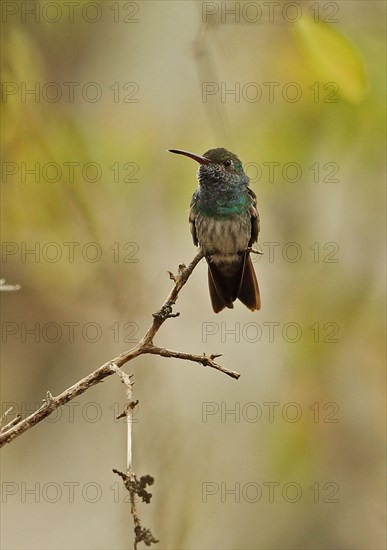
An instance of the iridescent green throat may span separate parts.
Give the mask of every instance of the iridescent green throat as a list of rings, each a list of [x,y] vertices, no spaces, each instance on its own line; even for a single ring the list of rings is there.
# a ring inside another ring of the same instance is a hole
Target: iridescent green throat
[[[222,220],[226,220],[242,214],[246,212],[246,208],[248,201],[248,197],[242,195],[236,199],[232,201],[232,203],[227,205],[223,204],[219,204],[220,201],[213,201],[204,203],[200,201],[197,206],[198,211],[204,216]]]

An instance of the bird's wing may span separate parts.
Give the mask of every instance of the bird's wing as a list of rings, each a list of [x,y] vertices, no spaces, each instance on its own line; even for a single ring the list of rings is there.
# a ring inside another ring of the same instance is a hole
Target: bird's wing
[[[195,219],[197,214],[196,205],[196,192],[192,197],[190,205],[189,218],[190,229],[193,240],[194,245],[198,247],[198,241],[195,224]]]
[[[259,214],[257,208],[257,198],[254,192],[248,187],[248,193],[251,199],[251,203],[249,211],[251,218],[251,235],[248,246],[251,247],[253,243],[257,241],[260,228],[260,223]]]

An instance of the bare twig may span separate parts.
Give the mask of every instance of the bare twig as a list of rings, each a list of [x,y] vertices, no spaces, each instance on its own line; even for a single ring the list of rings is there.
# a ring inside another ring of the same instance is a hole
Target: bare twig
[[[0,447],[8,443],[40,422],[57,409],[83,393],[117,371],[112,365],[118,368],[142,354],[152,354],[167,357],[186,360],[215,369],[235,379],[239,378],[239,373],[220,366],[213,360],[220,355],[197,355],[170,350],[155,346],[152,341],[165,320],[178,315],[172,312],[175,303],[181,290],[197,265],[204,256],[201,249],[187,267],[183,264],[179,266],[177,274],[171,277],[175,284],[161,308],[153,314],[153,322],[139,343],[131,349],[123,353],[114,359],[108,361],[87,376],[80,380],[57,396],[53,396],[48,392],[42,406],[33,413],[24,419],[19,421],[0,434]]]
[[[214,359],[218,357],[222,356],[222,354],[213,354],[209,356],[205,355],[198,355],[175,351],[168,349],[153,346],[148,349],[147,353],[158,355],[164,357],[181,359],[194,362],[213,368],[222,372],[232,378],[237,379],[240,377],[240,373],[223,367],[215,362]]]
[[[6,418],[13,410],[13,406],[12,406],[8,408],[0,418],[0,426],[2,425]]]
[[[7,284],[5,279],[0,279],[0,291],[15,291],[20,290],[21,287],[20,284],[13,285],[11,284]]]
[[[6,431],[16,424],[21,420],[21,414],[17,413],[14,419],[13,419],[0,429],[0,433]],[[10,406],[1,417],[0,420],[0,426],[3,424],[9,414],[13,411],[14,407]]]

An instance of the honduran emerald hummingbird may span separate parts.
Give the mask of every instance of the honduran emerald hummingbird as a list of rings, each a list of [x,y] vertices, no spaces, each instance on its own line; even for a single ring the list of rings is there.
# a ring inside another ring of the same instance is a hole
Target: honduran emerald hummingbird
[[[260,296],[258,284],[250,256],[251,245],[257,241],[260,227],[256,196],[249,186],[249,180],[238,157],[224,148],[215,148],[207,151],[202,156],[178,149],[169,149],[170,152],[187,156],[199,163],[198,178],[199,185],[192,197],[189,216],[190,228],[194,244],[201,247],[208,265],[208,283],[213,310],[217,313],[226,308],[233,308],[233,303],[237,298],[252,311],[259,310],[261,306]]]

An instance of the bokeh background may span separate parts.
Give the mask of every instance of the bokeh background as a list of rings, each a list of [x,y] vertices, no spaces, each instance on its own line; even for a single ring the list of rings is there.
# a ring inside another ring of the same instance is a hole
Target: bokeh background
[[[82,2],[71,12],[67,2],[3,2],[2,45],[3,90],[2,277],[21,290],[2,293],[2,413],[11,404],[24,415],[35,409],[50,389],[54,396],[141,338],[171,287],[167,272],[195,256],[187,221],[189,200],[196,186],[196,163],[165,152],[172,147],[199,152],[221,145],[240,155],[259,201],[262,257],[253,258],[262,293],[262,310],[253,314],[241,305],[215,316],[210,307],[204,263],[199,264],[177,302],[180,317],[167,322],[156,337],[157,344],[192,353],[224,353],[220,363],[242,373],[239,382],[198,365],[156,357],[141,357],[124,368],[135,376],[134,397],[140,401],[134,424],[134,470],[140,475],[149,473],[155,477],[152,503],[138,505],[142,521],[160,541],[161,549],[385,549],[385,383],[384,264],[385,154],[385,3],[382,1],[268,3],[254,2]],[[2,547],[8,549],[125,549],[133,544],[132,519],[123,487],[111,468],[125,469],[126,423],[114,419],[125,401],[120,379],[111,377],[2,449]]]

